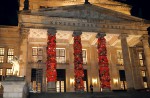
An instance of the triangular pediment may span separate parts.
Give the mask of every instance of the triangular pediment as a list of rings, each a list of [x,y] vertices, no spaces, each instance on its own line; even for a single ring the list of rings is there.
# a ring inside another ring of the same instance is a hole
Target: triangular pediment
[[[115,11],[100,7],[95,5],[90,5],[84,4],[82,5],[66,6],[60,7],[44,8],[42,8],[37,10],[33,10],[32,9],[31,14],[43,16],[54,17],[72,18],[85,19],[103,20],[109,20],[107,21],[117,22],[124,21],[129,22],[133,21],[136,22],[140,22],[142,19],[128,15],[120,13]]]

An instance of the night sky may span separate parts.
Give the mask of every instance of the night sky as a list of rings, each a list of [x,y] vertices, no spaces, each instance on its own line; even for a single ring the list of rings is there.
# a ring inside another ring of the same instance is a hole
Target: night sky
[[[0,0],[0,25],[17,25],[18,23],[18,19],[17,15],[19,8],[19,6],[18,1],[20,0]],[[150,3],[147,1],[150,1],[150,0],[115,0],[118,1],[134,6],[133,7],[131,11],[131,14],[134,16],[140,17],[145,19],[150,20]]]

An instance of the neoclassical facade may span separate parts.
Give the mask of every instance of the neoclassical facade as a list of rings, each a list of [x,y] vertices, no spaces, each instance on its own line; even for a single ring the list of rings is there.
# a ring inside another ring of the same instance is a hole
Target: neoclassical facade
[[[22,0],[21,1],[20,6],[19,21],[18,26],[0,26],[0,69],[1,81],[3,81],[7,75],[11,75],[11,67],[12,65],[8,62],[15,56],[19,56],[20,72],[20,76],[24,76],[29,86],[31,91],[47,92],[51,92],[55,91],[60,92],[90,91],[90,85],[93,84],[94,92],[98,92],[108,90],[136,90],[141,89],[150,88],[150,50],[148,40],[148,33],[147,29],[150,25],[146,20],[135,17],[127,14],[128,7],[120,8],[121,13],[114,9],[107,9],[112,7],[110,7],[102,5],[86,4],[80,4],[84,1],[80,0],[77,5],[70,4],[72,5],[58,6],[61,2],[55,2],[53,7],[49,7],[52,3],[42,3],[47,1],[42,0],[41,3],[31,0],[30,4],[29,9],[23,9],[23,4]],[[90,1],[94,3],[94,0]],[[108,0],[101,0],[106,1]]]

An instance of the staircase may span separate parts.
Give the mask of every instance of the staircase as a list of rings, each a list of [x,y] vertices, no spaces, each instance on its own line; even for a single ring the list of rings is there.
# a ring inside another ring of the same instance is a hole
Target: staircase
[[[103,92],[92,93],[94,94],[90,93],[76,93],[78,92],[74,93],[30,93],[28,98],[150,98],[150,92],[140,92],[136,91],[134,92],[109,92],[101,93]]]

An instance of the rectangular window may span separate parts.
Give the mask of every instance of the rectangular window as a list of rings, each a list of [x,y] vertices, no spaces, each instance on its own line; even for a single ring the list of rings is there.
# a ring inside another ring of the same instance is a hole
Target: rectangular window
[[[143,52],[139,52],[139,60],[140,66],[144,66],[143,59]]]
[[[0,75],[2,75],[3,69],[0,69]]]
[[[146,77],[146,71],[142,70],[141,73],[142,77]]]
[[[119,65],[123,65],[123,58],[122,51],[121,50],[117,50],[117,60]]]
[[[83,60],[83,64],[87,64],[87,50],[86,49],[82,49],[82,54]]]
[[[65,53],[65,49],[63,48],[57,48],[56,51],[56,59],[57,63],[65,63],[66,61]]]
[[[0,69],[0,81],[4,80],[2,79],[3,77],[2,78],[3,69]],[[0,83],[0,87],[1,89],[1,85]]]
[[[12,75],[12,69],[6,69],[6,75]]]
[[[147,82],[142,83],[144,84],[144,88],[148,88],[148,86]]]
[[[13,59],[14,55],[14,49],[8,49],[7,60],[8,63]]]
[[[4,53],[5,49],[4,48],[0,48],[0,63],[3,63],[4,61]]]
[[[32,60],[35,62],[39,61],[37,60],[42,60],[43,58],[43,47],[32,47]]]

